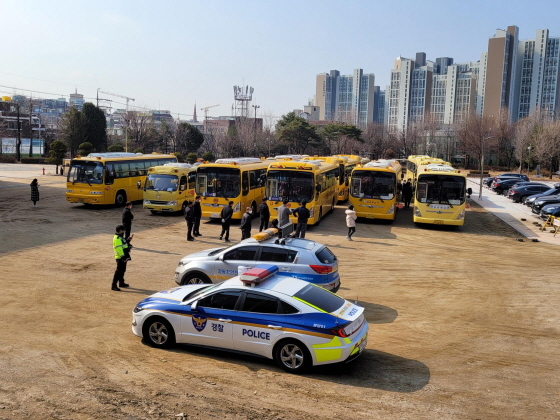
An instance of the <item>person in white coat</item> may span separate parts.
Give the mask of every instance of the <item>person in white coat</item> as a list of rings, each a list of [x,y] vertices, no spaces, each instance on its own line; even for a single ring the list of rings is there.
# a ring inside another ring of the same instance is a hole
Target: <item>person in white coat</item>
[[[356,223],[357,216],[353,205],[349,205],[347,210],[345,211],[346,215],[346,222],[348,229],[348,235],[346,236],[346,240],[353,241],[352,236],[355,233],[356,229]]]

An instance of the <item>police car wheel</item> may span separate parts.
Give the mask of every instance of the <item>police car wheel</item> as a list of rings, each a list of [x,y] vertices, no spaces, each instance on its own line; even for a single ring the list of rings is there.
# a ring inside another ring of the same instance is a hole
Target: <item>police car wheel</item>
[[[175,344],[175,334],[173,329],[167,320],[159,317],[153,317],[144,322],[143,332],[143,336],[150,346],[158,348],[168,348]]]
[[[311,361],[311,357],[306,347],[299,341],[289,339],[281,342],[276,346],[275,353],[275,358],[280,367],[281,367],[286,371],[292,373],[304,373],[308,368]]]
[[[182,284],[184,285],[203,284],[210,284],[211,282],[209,278],[205,275],[200,273],[193,273],[186,276]]]

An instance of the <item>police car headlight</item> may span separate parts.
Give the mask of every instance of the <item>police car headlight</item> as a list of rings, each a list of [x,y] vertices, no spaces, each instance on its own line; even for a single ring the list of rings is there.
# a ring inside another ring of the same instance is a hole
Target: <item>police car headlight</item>
[[[133,312],[136,313],[137,313],[144,310],[145,308],[141,306],[137,305],[134,309]]]
[[[148,205],[151,204],[150,200],[144,200],[143,203],[144,205]]]
[[[166,204],[172,206],[173,206],[177,205],[177,201],[170,201]]]
[[[104,193],[100,191],[91,191],[90,194],[97,195],[101,195]]]

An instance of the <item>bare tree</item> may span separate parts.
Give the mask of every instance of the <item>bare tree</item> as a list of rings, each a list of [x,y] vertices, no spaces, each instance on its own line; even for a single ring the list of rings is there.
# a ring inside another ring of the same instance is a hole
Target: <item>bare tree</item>
[[[558,158],[560,155],[560,121],[552,121],[548,119],[544,121],[544,124],[541,137],[539,142],[535,143],[535,154],[540,164],[549,168],[550,175],[550,179],[552,179],[552,174],[557,170],[558,164]]]
[[[140,149],[144,150],[150,146],[150,143],[153,138],[153,129],[154,125],[152,116],[148,113],[135,111],[128,111],[124,117],[124,127],[128,132],[128,141],[131,143],[127,146],[129,150]]]
[[[533,150],[539,149],[542,155],[543,148],[540,144],[543,138],[545,119],[543,113],[539,110],[536,109],[534,113],[520,121],[517,126],[515,141],[515,155],[520,163],[519,171],[522,172],[524,163],[527,163],[527,169],[528,173],[532,157],[534,158],[535,154],[532,155]]]
[[[364,139],[364,148],[371,159],[379,159],[385,157],[385,151],[390,148],[390,137],[384,125],[370,122],[362,134],[362,138]]]
[[[497,121],[496,134],[496,140],[495,144],[496,148],[497,162],[498,165],[505,166],[509,169],[511,166],[515,157],[515,126],[509,119],[507,109],[503,109]]]
[[[481,116],[471,112],[463,121],[458,124],[456,131],[457,138],[459,143],[459,148],[466,154],[478,160],[480,167],[482,173],[483,171],[484,158],[495,140],[495,122],[494,118],[487,116]]]

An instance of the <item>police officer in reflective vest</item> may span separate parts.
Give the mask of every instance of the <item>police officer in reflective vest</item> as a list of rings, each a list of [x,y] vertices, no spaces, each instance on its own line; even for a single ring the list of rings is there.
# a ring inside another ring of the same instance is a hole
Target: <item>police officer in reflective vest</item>
[[[116,228],[116,232],[113,238],[113,245],[116,262],[116,268],[113,279],[111,289],[115,291],[121,291],[119,287],[129,287],[129,285],[125,283],[124,277],[126,270],[128,261],[130,261],[130,249],[131,245],[129,243],[132,238],[133,237],[125,238],[125,225],[118,225]]]

